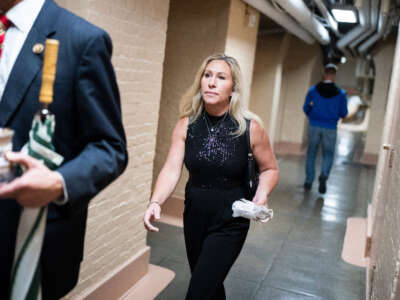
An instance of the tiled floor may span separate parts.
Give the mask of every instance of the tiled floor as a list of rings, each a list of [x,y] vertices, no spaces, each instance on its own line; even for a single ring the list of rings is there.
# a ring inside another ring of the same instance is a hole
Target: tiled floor
[[[343,150],[346,143],[350,149],[342,153],[338,148],[338,156],[328,182],[328,192],[322,196],[318,194],[316,182],[310,192],[304,192],[302,186],[304,178],[304,158],[292,157],[278,157],[280,170],[280,184],[270,197],[270,205],[274,210],[274,219],[265,224],[252,224],[244,249],[230,272],[225,282],[228,300],[256,300],[300,300],[304,299],[349,300],[365,299],[365,269],[347,264],[341,258],[341,254],[347,217],[365,217],[368,202],[372,193],[375,172],[375,168],[361,165],[356,160],[363,138],[359,135],[352,136],[342,132],[339,136],[338,146]],[[159,223],[160,233],[148,234],[148,243],[151,247],[151,263],[171,269],[177,274],[171,284],[155,299],[160,300],[175,300],[184,299],[190,277],[190,273],[186,259],[182,228]],[[355,139],[356,143],[351,142]]]

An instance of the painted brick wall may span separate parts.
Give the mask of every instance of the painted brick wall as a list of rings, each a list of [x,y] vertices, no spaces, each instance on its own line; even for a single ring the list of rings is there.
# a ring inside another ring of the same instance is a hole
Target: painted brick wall
[[[225,53],[236,58],[240,65],[243,77],[243,100],[244,106],[248,107],[250,96],[250,89],[252,80],[256,49],[259,18],[259,12],[253,8],[245,4],[240,0],[231,0],[229,18],[228,29],[225,48]]]
[[[384,122],[383,122],[387,105],[387,98],[392,66],[393,66],[393,60],[395,41],[391,39],[381,47],[379,52],[374,57],[376,69],[376,73],[374,85],[374,91],[372,97],[370,110],[371,109],[369,125],[365,145],[365,150],[364,152],[372,154],[378,154],[380,149],[381,142]]]
[[[90,207],[85,248],[85,256],[81,269],[79,286],[66,299],[80,298],[118,269],[130,262],[133,256],[146,245],[146,233],[142,224],[142,217],[151,192],[153,161],[155,154],[156,135],[159,113],[163,66],[169,4],[169,0],[116,0],[112,1],[98,0],[56,0],[60,5],[74,12],[106,30],[114,41],[113,62],[116,72],[121,95],[123,119],[127,137],[130,160],[125,173],[114,183],[92,200]]]
[[[170,13],[168,24],[167,42],[166,47],[162,95],[161,99],[160,118],[157,136],[157,147],[154,168],[154,183],[166,159],[170,145],[172,132],[175,125],[179,117],[179,105],[181,96],[192,83],[195,75],[203,60],[208,56],[215,53],[223,53],[225,45],[229,10],[229,0],[204,0],[200,1],[196,0],[171,0]],[[183,175],[173,195],[179,198],[184,198],[184,187],[188,177],[185,168]]]
[[[395,58],[391,65],[393,69],[388,98],[379,99],[385,103],[386,111],[384,118],[384,128],[381,137],[381,143],[391,144],[392,154],[390,156],[391,150],[384,150],[380,147],[379,158],[375,182],[372,206],[372,242],[370,263],[368,271],[369,286],[368,295],[368,299],[376,300],[387,299],[397,300],[400,296],[400,237],[399,233],[400,225],[400,203],[399,199],[400,189],[400,155],[399,151],[400,147],[400,120],[399,89],[400,78],[399,74],[400,64],[400,54],[399,41],[397,41],[395,53]],[[384,60],[389,61],[389,55]]]
[[[249,105],[250,110],[257,113],[264,122],[265,129],[269,132],[273,101],[273,93],[277,63],[279,56],[279,50],[285,34],[274,34],[272,35],[265,35],[258,38],[255,60],[253,78],[251,90],[251,97]]]
[[[296,37],[292,36],[290,40],[290,44],[284,65],[281,95],[280,116],[277,128],[276,142],[285,141],[283,142],[300,143],[303,141],[305,117],[302,108],[306,94],[310,86],[315,83],[314,79],[320,80],[319,76],[320,72],[316,72],[317,69],[322,68],[322,53],[318,44],[309,45],[303,42]]]
[[[251,8],[246,8],[241,0],[222,0],[218,1],[208,0],[171,0],[170,13],[168,28],[165,65],[160,115],[157,137],[157,149],[153,176],[155,181],[167,157],[172,132],[179,116],[178,110],[180,98],[193,81],[195,74],[204,58],[215,53],[225,53],[238,59],[240,65],[245,78],[246,102],[248,98],[252,76],[259,16],[258,12]],[[173,195],[179,198],[184,198],[184,187],[188,176],[185,168],[182,177]],[[253,15],[254,24],[248,26],[246,13]]]
[[[400,149],[400,124],[398,99],[396,99],[397,104],[391,107],[394,111],[394,121],[391,128],[392,138],[388,138],[386,141],[393,145],[394,149],[391,168],[389,168],[389,157],[381,149],[381,156],[380,161],[381,165],[377,168],[384,173],[377,174],[375,188],[378,189],[377,199],[373,199],[374,203],[374,211],[375,219],[372,237],[372,245],[370,271],[374,274],[370,277],[371,299],[375,300],[388,299],[399,299],[400,291],[400,284],[399,280],[400,268],[400,237],[399,233],[400,225],[400,203],[399,199],[400,191],[400,155],[398,149]],[[386,128],[391,126],[386,118]],[[399,85],[399,80],[396,81],[395,85]]]

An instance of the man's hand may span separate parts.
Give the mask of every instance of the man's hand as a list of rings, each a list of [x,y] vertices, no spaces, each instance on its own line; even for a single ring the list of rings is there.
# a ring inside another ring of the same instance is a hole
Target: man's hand
[[[0,185],[0,198],[13,198],[23,206],[26,207],[42,207],[62,196],[63,192],[63,188],[61,175],[57,172],[52,171],[45,166],[42,162],[25,154],[14,152],[8,152],[6,155],[6,159],[13,163],[17,163],[25,167],[26,171],[22,176],[17,178],[10,182]]]

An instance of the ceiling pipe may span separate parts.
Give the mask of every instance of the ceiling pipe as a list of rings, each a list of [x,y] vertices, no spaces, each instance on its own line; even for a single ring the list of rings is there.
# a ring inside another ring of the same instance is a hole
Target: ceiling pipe
[[[283,7],[292,17],[298,21],[301,26],[307,30],[312,36],[322,44],[326,45],[330,43],[330,37],[328,32],[323,25],[323,24],[316,19],[308,8],[304,3],[303,0],[279,0],[279,6]]]
[[[313,37],[288,15],[282,12],[277,11],[270,3],[265,0],[243,0],[243,1],[256,9],[283,27],[291,33],[299,38],[308,44],[312,44],[316,41]]]
[[[371,47],[373,45],[384,36],[386,27],[387,27],[389,20],[389,13],[391,1],[389,0],[381,0],[381,4],[380,15],[378,25],[378,31],[372,36],[367,40],[360,45],[358,49],[358,51],[361,55],[365,55],[367,52]]]
[[[339,30],[338,29],[338,25],[337,21],[336,21],[328,10],[326,6],[322,0],[313,0],[315,4],[316,4],[322,15],[327,21],[327,22],[329,26],[332,30],[334,34],[338,37],[340,36]]]
[[[338,49],[342,51],[346,56],[352,56],[352,55],[346,48],[351,42],[366,31],[369,27],[370,2],[370,0],[364,0],[361,5],[359,9],[359,25],[354,28],[348,32],[345,36],[338,40],[336,45]]]
[[[350,43],[349,47],[352,51],[352,53],[358,54],[357,51],[356,47],[361,43],[371,36],[377,31],[379,16],[380,11],[379,0],[371,0],[370,14],[370,18],[369,27],[366,31],[353,41]]]

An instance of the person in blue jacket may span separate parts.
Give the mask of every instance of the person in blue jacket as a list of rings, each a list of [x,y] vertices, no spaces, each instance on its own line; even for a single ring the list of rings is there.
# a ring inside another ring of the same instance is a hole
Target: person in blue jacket
[[[308,134],[308,144],[306,164],[306,179],[304,185],[305,190],[310,190],[315,176],[315,162],[319,146],[322,145],[322,164],[319,179],[319,192],[323,195],[326,191],[326,185],[333,162],[335,150],[337,131],[337,123],[340,118],[344,118],[348,114],[347,105],[347,98],[344,90],[340,89],[335,83],[336,78],[337,66],[329,62],[325,67],[322,81],[310,88],[308,92],[302,109],[309,119]]]

